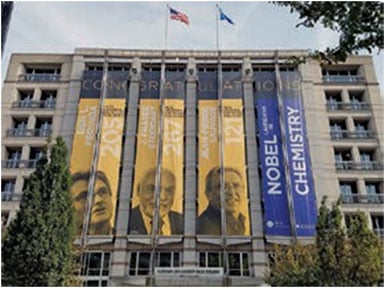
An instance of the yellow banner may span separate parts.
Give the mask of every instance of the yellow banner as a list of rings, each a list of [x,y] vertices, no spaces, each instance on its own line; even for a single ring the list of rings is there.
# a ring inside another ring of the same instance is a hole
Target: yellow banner
[[[97,167],[97,171],[95,175],[95,183],[93,195],[93,202],[90,215],[89,235],[111,235],[114,226],[118,189],[120,165],[121,160],[122,136],[125,117],[124,118],[125,99],[104,99],[103,113]]]
[[[220,192],[219,180],[220,152],[218,130],[219,117],[218,100],[200,100],[199,103],[199,153],[198,159],[199,167],[199,172],[198,215],[197,234],[212,235],[221,235]]]
[[[160,218],[158,230],[158,234],[164,235],[183,234],[184,229],[183,216],[183,182],[184,177],[183,173],[184,149],[184,100],[178,99],[164,99],[162,142],[163,142],[162,153],[162,169],[161,173],[159,214]]]
[[[223,99],[223,124],[222,128],[223,134],[223,146],[224,184],[224,190],[226,207],[226,235],[250,235],[250,228],[248,204],[248,199],[246,175],[245,154],[243,111],[242,99]]]
[[[72,148],[70,163],[70,170],[73,180],[73,184],[70,191],[74,201],[73,203],[76,213],[76,234],[81,235],[85,212],[85,207],[87,199],[88,189],[89,173],[92,163],[93,155],[93,151],[96,139],[96,129],[97,127],[99,99],[89,99],[83,98],[79,100],[78,111]]]
[[[152,224],[155,208],[155,184],[158,144],[158,134],[160,115],[160,99],[140,99],[139,119],[137,132],[136,155],[135,170],[134,185],[132,191],[131,209],[129,231],[130,234],[152,234]]]

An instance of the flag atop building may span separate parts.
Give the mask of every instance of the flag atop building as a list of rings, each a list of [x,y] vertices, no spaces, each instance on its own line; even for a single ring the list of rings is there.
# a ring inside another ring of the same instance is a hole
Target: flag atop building
[[[170,19],[180,21],[188,26],[189,26],[189,17],[184,13],[178,11],[170,7],[169,6],[170,12]]]
[[[228,22],[230,24],[235,25],[234,21],[228,17],[218,5],[217,6],[217,7],[219,11],[220,15],[219,16],[220,20],[224,20]]]

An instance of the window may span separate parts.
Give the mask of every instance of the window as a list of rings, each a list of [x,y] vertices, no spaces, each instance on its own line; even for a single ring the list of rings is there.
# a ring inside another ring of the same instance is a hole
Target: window
[[[336,65],[332,66],[326,66],[326,67],[322,69],[323,80],[324,82],[335,83],[352,83],[363,82],[364,78],[363,77],[358,75],[358,66],[339,66]]]
[[[22,151],[22,150],[21,146],[20,148],[8,147],[7,149],[6,147],[7,153],[7,159],[5,162],[5,168],[19,168]]]
[[[345,170],[352,169],[352,162],[351,149],[349,148],[334,148],[334,156],[336,168],[338,170]]]
[[[157,258],[156,265],[158,267],[180,267],[180,252],[158,252],[156,255],[156,260]]]
[[[340,193],[341,197],[342,203],[358,203],[358,199],[357,188],[356,182],[352,181],[340,181],[339,184]]]
[[[41,108],[55,108],[56,104],[57,91],[55,90],[42,90],[40,105]]]
[[[36,168],[37,163],[44,155],[44,153],[43,148],[38,148],[35,147],[31,148],[31,149],[29,161],[28,168]]]
[[[368,108],[368,104],[365,100],[364,102],[364,91],[348,91],[350,102],[350,106],[352,110],[364,110]]]
[[[52,119],[50,118],[37,118],[36,121],[36,125],[35,136],[38,137],[47,137],[51,134],[52,130]]]
[[[8,136],[19,137],[27,136],[27,130],[28,118],[13,118],[13,128],[8,130],[7,132]]]
[[[330,120],[329,124],[330,130],[330,134],[332,139],[338,139],[347,138],[348,136],[345,120]]]
[[[20,102],[16,102],[16,107],[20,107],[25,108],[31,107],[32,103],[33,95],[34,91],[32,90],[20,90],[18,91],[19,97]]]
[[[150,264],[151,258],[151,253],[149,252],[131,252],[130,254],[130,258],[129,275],[135,276],[142,275],[149,275],[151,266]]]
[[[83,254],[82,258],[81,277],[84,281],[82,286],[89,286],[93,287],[102,286],[107,286],[108,280],[109,271],[110,263],[110,252],[87,252]]]
[[[27,65],[26,69],[26,73],[27,74],[23,75],[23,80],[27,81],[42,82],[48,82],[57,81],[60,79],[60,75],[61,71],[60,67],[28,67]]]
[[[382,187],[382,182],[380,181],[365,181],[365,186],[368,199],[368,203],[384,203],[384,199],[381,187]]]
[[[361,169],[364,170],[373,170],[378,169],[378,166],[376,162],[375,161],[375,151],[373,150],[364,150],[360,149],[359,151],[360,157],[360,161]]]
[[[355,131],[357,139],[358,138],[372,138],[373,136],[373,134],[371,130],[370,132],[369,125],[369,120],[354,120]]]
[[[326,99],[327,107],[328,110],[341,110],[342,108],[342,102],[341,91],[325,91],[325,95]]]
[[[225,266],[222,264],[224,263],[223,258],[223,253],[219,252],[200,252],[199,255],[199,267],[208,267],[206,268],[213,267],[221,267]]]
[[[16,179],[2,179],[1,187],[2,201],[12,201],[12,199],[15,187]]]
[[[249,265],[248,253],[243,252],[241,253],[228,253],[228,258],[229,264],[228,262],[229,268],[229,272],[228,274],[232,276],[250,276]]]
[[[372,214],[371,216],[371,220],[373,229],[377,234],[383,238],[384,234],[384,216],[382,215],[378,215]]]

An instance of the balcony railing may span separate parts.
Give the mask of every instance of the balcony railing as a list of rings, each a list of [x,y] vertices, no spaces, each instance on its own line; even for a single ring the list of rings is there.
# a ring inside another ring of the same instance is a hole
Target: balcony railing
[[[22,101],[17,101],[12,103],[12,108],[31,108],[35,109],[37,108],[50,109],[54,109],[56,105],[56,101],[54,100],[50,100],[34,101],[30,100],[26,101],[27,100],[20,100]]]
[[[352,194],[350,195],[341,195],[341,197],[342,203],[347,204],[383,204],[384,202],[384,195],[382,194],[361,195],[357,194]]]
[[[19,81],[40,82],[58,82],[60,79],[60,74],[24,74],[19,76]]]
[[[4,201],[12,201],[13,197],[14,191],[2,191],[1,194],[1,200]]]
[[[354,132],[350,132],[347,130],[341,130],[337,131],[331,131],[330,134],[332,140],[345,139],[374,139],[375,137],[375,135],[373,131],[367,130],[358,131]]]
[[[373,162],[375,161],[369,162],[362,162],[344,161],[338,161],[334,163],[337,170],[358,170],[362,171],[367,170],[373,171],[374,170],[379,170],[379,171],[383,170],[383,164],[379,162]]]
[[[370,107],[369,103],[365,102],[353,102],[349,103],[339,102],[328,102],[326,105],[328,111],[347,111],[345,110],[354,111],[366,111],[370,109]]]
[[[365,78],[363,76],[355,75],[325,75],[327,76],[323,76],[323,82],[330,83],[360,83],[365,82]]]
[[[22,160],[16,160],[10,159],[12,160],[6,160],[2,161],[2,168],[14,169],[17,168],[36,168],[37,162],[39,161],[38,159]]]
[[[41,129],[43,128],[37,129],[21,129],[15,128],[17,129],[8,129],[7,132],[7,136],[10,137],[48,137],[52,132],[52,130],[50,129]]]

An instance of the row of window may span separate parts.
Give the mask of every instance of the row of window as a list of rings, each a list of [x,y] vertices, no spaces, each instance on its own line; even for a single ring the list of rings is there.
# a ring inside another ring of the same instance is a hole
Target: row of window
[[[345,102],[342,97],[342,90],[334,91],[327,90],[325,91],[326,105],[328,110],[352,110],[356,111],[363,110],[368,110],[370,106],[366,98],[364,90],[349,90],[347,91],[349,99],[349,102]]]
[[[17,101],[13,102],[12,105],[13,108],[33,108],[52,109],[56,107],[57,91],[55,90],[42,90],[41,93],[40,99],[34,99],[34,90],[30,90],[26,89],[28,90],[18,90],[17,93]]]
[[[33,129],[27,129],[28,125],[28,117],[12,117],[12,128],[7,130],[7,136],[14,137],[47,137],[51,134],[52,130],[52,117],[36,117],[36,121],[35,125]]]
[[[364,203],[373,204],[379,204],[384,203],[383,182],[381,181],[365,180],[365,189],[366,194],[359,193],[358,184],[356,180],[339,180],[339,186],[341,197],[342,203],[349,204],[357,203],[364,204]]]
[[[354,131],[349,131],[346,124],[347,119],[346,118],[342,119],[330,119],[329,121],[330,135],[333,140],[344,139],[372,139],[376,136],[371,126],[371,122],[369,118],[363,119],[357,119],[353,118],[354,127]]]
[[[375,148],[358,148],[359,155],[360,159],[354,159],[352,151],[353,147],[334,147],[334,154],[335,166],[337,170],[383,170],[383,165],[378,159],[377,152]]]
[[[35,168],[38,160],[44,155],[43,148],[44,147],[31,147],[30,152],[29,159],[25,160],[21,160],[22,154],[22,147],[6,147],[6,155],[5,159],[2,164],[3,169],[4,168]]]

